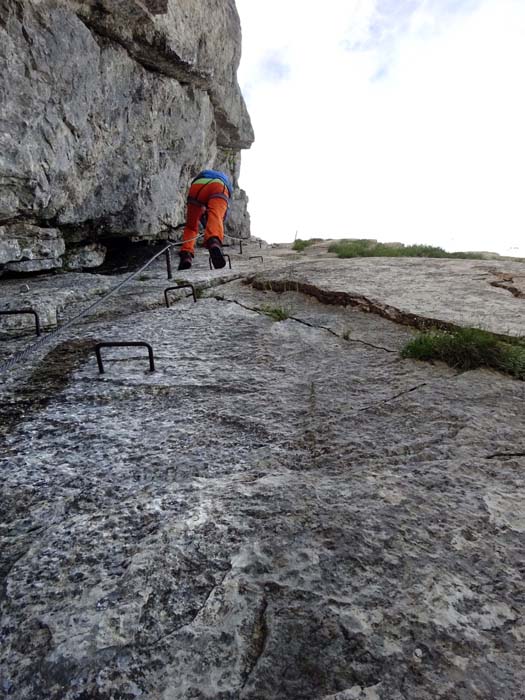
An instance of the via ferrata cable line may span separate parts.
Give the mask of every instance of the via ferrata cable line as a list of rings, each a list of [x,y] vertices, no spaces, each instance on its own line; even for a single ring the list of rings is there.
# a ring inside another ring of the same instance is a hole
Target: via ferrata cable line
[[[102,304],[115,294],[131,280],[149,267],[149,265],[166,252],[177,246],[182,245],[182,241],[170,241],[170,242],[154,255],[143,265],[137,270],[133,272],[116,285],[100,298],[78,313],[71,318],[63,325],[47,334],[40,337],[39,339],[22,350],[15,353],[6,360],[0,363],[0,373],[7,371],[17,363],[23,360],[42,347],[51,340],[56,338],[69,328],[77,321],[85,316]],[[173,226],[164,222],[171,230],[175,231],[183,227],[184,225]],[[201,238],[203,234],[200,234],[191,240],[197,240]]]
[[[115,294],[131,280],[149,267],[149,265],[162,255],[173,248],[182,245],[184,241],[173,241],[168,238],[169,243],[154,255],[141,267],[129,275],[100,298],[75,315],[58,328],[42,336],[36,341],[22,350],[15,353],[6,360],[0,363],[0,374],[8,370],[16,364],[38,350],[51,340],[56,338],[69,328],[77,321],[85,316],[102,304]],[[167,222],[160,220],[169,230],[175,232],[185,227],[185,223],[174,226]],[[185,242],[196,241],[202,238],[204,234],[201,233]],[[226,234],[229,239],[242,241],[242,238]]]

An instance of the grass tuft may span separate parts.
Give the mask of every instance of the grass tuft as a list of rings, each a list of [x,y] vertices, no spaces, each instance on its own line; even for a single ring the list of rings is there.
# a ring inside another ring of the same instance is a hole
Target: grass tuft
[[[296,239],[293,244],[292,249],[299,252],[303,251],[308,247],[316,243],[322,242],[323,239],[319,238],[306,239],[308,240],[300,239]]]
[[[290,318],[290,314],[288,310],[281,306],[273,306],[267,305],[261,308],[262,312],[277,322],[286,320],[286,319]]]
[[[368,257],[414,257],[437,258],[482,259],[480,255],[475,253],[459,252],[454,252],[450,253],[439,247],[427,245],[394,245],[379,243],[364,239],[362,240],[343,240],[332,243],[329,247],[328,252],[336,253],[339,258]]]
[[[462,328],[450,332],[442,331],[432,331],[421,333],[405,345],[401,352],[402,357],[423,360],[439,360],[457,369],[468,370],[485,367],[494,369],[512,376],[521,380],[525,380],[525,343],[523,339],[513,339],[503,340],[489,332],[473,328]]]

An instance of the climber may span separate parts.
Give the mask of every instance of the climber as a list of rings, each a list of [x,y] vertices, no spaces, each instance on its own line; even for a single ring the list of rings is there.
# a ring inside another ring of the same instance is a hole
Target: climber
[[[185,270],[191,268],[194,255],[195,241],[198,235],[199,221],[205,223],[204,240],[204,245],[208,250],[214,268],[223,268],[226,263],[222,250],[222,246],[224,234],[224,222],[228,213],[229,201],[232,194],[232,183],[226,174],[220,171],[212,170],[204,170],[192,181],[188,194],[186,224],[182,238],[183,243],[179,253],[180,260],[178,270]]]

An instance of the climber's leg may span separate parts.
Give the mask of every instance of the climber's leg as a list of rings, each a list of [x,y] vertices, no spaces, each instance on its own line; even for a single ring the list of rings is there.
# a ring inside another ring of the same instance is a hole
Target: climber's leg
[[[199,222],[206,210],[206,206],[204,202],[200,206],[196,203],[189,200],[187,205],[186,224],[182,238],[183,244],[181,247],[180,252],[190,253],[192,255],[194,254],[195,244],[198,234]],[[188,199],[195,199],[195,195],[199,192],[199,187],[194,185],[191,186],[189,192]]]
[[[228,207],[228,193],[224,194],[224,187],[215,183],[211,183],[207,189],[215,188],[220,190],[209,195],[207,203],[207,223],[204,235],[204,245],[208,247],[207,245],[211,238],[216,238],[219,244],[223,244],[224,234],[224,221]]]

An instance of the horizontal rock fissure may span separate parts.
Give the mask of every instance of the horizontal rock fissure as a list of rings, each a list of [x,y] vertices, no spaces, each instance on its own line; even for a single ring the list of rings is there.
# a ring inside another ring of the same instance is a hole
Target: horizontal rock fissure
[[[492,287],[499,288],[503,289],[509,292],[515,297],[521,299],[525,299],[525,294],[518,288],[514,286],[514,282],[513,278],[506,280],[502,280],[494,281],[489,283]]]
[[[486,459],[504,458],[521,457],[525,457],[525,452],[518,452],[514,453],[497,453],[487,456]]]
[[[423,330],[437,329],[449,331],[458,330],[459,326],[453,323],[404,312],[388,304],[381,304],[364,296],[345,292],[324,290],[310,284],[297,281],[281,280],[259,280],[254,277],[250,282],[255,289],[280,293],[291,291],[300,292],[314,297],[324,304],[355,307],[367,313],[373,313],[391,321]]]
[[[134,51],[119,37],[115,34],[101,27],[96,22],[90,22],[84,17],[77,15],[78,19],[83,23],[90,32],[103,38],[111,41],[117,44],[123,48],[131,59],[137,62],[147,71],[156,74],[172,79],[176,80],[183,85],[190,84],[198,88],[208,91],[211,85],[210,79],[203,75],[191,69],[189,65],[173,52],[170,53],[170,60],[169,64],[164,60],[159,59],[159,63],[149,61],[143,56]],[[151,46],[147,48],[151,51]]]
[[[47,219],[43,219],[26,214],[21,213],[15,217],[0,218],[0,226],[9,226],[19,224],[28,224],[36,226],[43,229],[50,228],[60,228],[60,225],[55,223],[51,220]]]
[[[219,105],[213,91],[211,78],[202,73],[195,70],[186,62],[174,53],[170,53],[169,61],[157,55],[157,61],[149,61],[147,57],[133,50],[128,44],[115,34],[88,20],[84,17],[79,17],[79,19],[91,33],[118,44],[125,51],[129,57],[150,73],[174,80],[184,86],[190,85],[195,88],[206,92],[213,107],[217,124],[227,133],[230,139],[236,139],[235,128],[229,122],[226,112]],[[220,138],[218,133],[218,146],[231,147],[231,143]],[[246,141],[239,145],[242,147],[249,148],[250,142]],[[153,50],[148,46],[148,51]]]
[[[357,410],[357,412],[361,412],[366,411],[389,402],[393,401],[403,396],[407,395],[416,391],[428,385],[428,383],[424,382],[409,389],[401,392],[393,396],[375,403],[363,408]]]
[[[345,338],[326,326],[318,325],[314,324],[293,316],[289,316],[288,319],[311,328],[319,330],[323,330],[338,338],[346,341],[347,342],[361,344],[371,348],[381,350],[390,353],[395,353],[396,351],[391,349],[376,345],[359,339]],[[263,315],[267,315],[262,308],[248,306],[236,300],[223,299],[223,297],[215,296],[214,298],[218,301],[225,301],[229,303],[234,303],[249,311]]]
[[[168,58],[159,53],[153,47],[146,44],[143,48],[154,57],[150,61],[147,55],[136,50],[116,34],[83,16],[77,15],[79,19],[91,33],[120,46],[130,58],[151,74],[174,80],[183,86],[191,86],[196,89],[203,90],[207,94],[214,111],[215,121],[226,136],[226,139],[221,138],[221,133],[217,134],[217,143],[219,147],[231,148],[235,141],[238,148],[249,148],[253,139],[248,137],[239,141],[236,128],[230,121],[227,113],[218,100],[213,88],[213,77],[197,70],[170,49]]]

